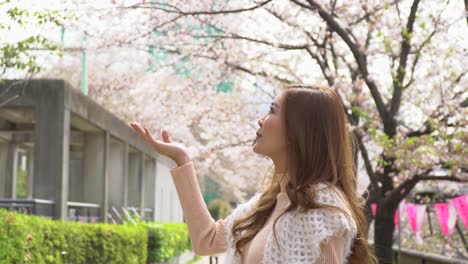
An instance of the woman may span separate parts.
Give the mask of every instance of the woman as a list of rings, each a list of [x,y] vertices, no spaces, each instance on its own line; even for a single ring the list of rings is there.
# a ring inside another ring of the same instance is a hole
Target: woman
[[[253,149],[255,153],[267,156],[273,161],[275,170],[269,185],[266,189],[258,193],[247,202],[238,206],[228,218],[216,221],[210,216],[199,189],[193,165],[184,146],[172,141],[167,131],[162,130],[162,141],[152,138],[148,130],[135,123],[130,124],[141,137],[160,153],[173,159],[177,165],[171,172],[181,203],[195,253],[199,255],[210,255],[226,252],[226,263],[288,263],[371,263],[375,261],[367,243],[366,236],[367,224],[362,210],[363,202],[356,192],[356,179],[353,166],[352,148],[344,109],[338,96],[332,88],[316,86],[294,85],[285,87],[284,91],[274,99],[269,112],[258,121],[259,127]]]

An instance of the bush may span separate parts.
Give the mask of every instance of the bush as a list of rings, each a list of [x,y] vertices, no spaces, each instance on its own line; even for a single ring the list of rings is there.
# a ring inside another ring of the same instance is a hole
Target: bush
[[[186,224],[182,223],[157,223],[148,223],[148,262],[164,262],[182,254],[186,250],[191,248],[190,238]]]
[[[97,223],[93,224],[50,220],[43,217],[31,216],[0,210],[0,264],[19,263],[93,263],[135,263],[142,264],[146,263],[147,255],[148,230],[146,225],[118,225]]]
[[[232,206],[231,208],[230,204],[225,201],[218,199],[214,199],[208,204],[208,209],[211,215],[215,220],[222,219],[223,219],[230,215],[232,211]]]

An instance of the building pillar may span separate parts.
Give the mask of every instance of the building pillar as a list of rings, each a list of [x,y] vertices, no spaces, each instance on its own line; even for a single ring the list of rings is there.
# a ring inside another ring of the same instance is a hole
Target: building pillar
[[[7,165],[5,188],[5,194],[6,198],[9,198],[16,199],[17,179],[17,172],[19,163],[18,162],[18,151],[17,144],[12,142],[11,141],[8,145],[7,160]]]
[[[102,222],[107,222],[108,202],[108,181],[109,159],[109,142],[110,138],[109,133],[105,132],[99,133],[86,133],[85,138],[83,156],[83,186],[82,201],[88,203],[95,203],[100,205],[100,212],[99,216]]]
[[[8,198],[7,193],[7,187],[8,163],[9,143],[7,142],[1,142],[0,145],[0,198]]]
[[[36,100],[34,146],[34,193],[34,198],[52,200],[55,202],[53,218],[65,219],[67,214],[68,186],[69,165],[70,119],[70,114],[69,110],[65,108],[64,90],[54,90],[44,86],[41,93],[37,93]],[[46,206],[39,206],[36,213],[50,215],[50,207]]]
[[[155,190],[156,178],[155,161],[153,158],[148,157],[145,159],[144,188],[144,207],[147,208],[152,209],[151,219],[154,220],[155,212]]]
[[[143,160],[143,154],[140,152],[129,152],[128,177],[128,207],[135,207],[141,209],[142,205],[142,198],[143,192],[142,188]]]
[[[29,149],[28,148],[27,155],[27,197],[28,199],[32,199],[34,196],[33,190],[34,182],[34,157],[33,150]]]
[[[112,207],[112,206],[120,209],[124,205],[125,195],[125,167],[124,160],[129,156],[124,151],[124,146],[121,141],[113,140],[111,141],[109,157],[110,159],[109,170],[109,206]]]
[[[128,192],[129,172],[129,146],[127,142],[123,142],[123,147],[122,151],[123,157],[123,170],[124,184],[123,189],[124,187],[123,194],[123,207],[127,207],[128,205],[129,198],[128,197]]]
[[[84,192],[83,187],[84,182],[83,179],[83,151],[70,151],[69,176],[69,201],[76,202],[84,202],[82,197]]]

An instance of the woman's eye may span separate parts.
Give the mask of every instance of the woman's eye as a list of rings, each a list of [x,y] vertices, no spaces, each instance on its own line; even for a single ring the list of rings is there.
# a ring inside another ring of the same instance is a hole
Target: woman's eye
[[[273,109],[274,108],[270,107],[270,111],[268,112],[273,113],[274,113]]]

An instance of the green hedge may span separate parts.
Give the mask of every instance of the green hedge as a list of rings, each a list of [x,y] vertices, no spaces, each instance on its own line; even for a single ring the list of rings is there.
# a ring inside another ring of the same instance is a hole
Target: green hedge
[[[148,230],[146,225],[131,225],[91,224],[75,222],[54,221],[41,217],[31,216],[0,210],[0,264],[21,263],[74,263],[134,263],[143,264],[147,262]]]
[[[182,254],[186,250],[191,249],[191,245],[187,226],[183,223],[161,223],[155,222],[149,223],[141,222],[137,220],[132,224],[117,225],[113,224],[68,222],[52,220],[42,217],[32,216],[9,212],[0,208],[0,264],[21,263],[74,263],[88,263],[92,264],[107,263],[135,263],[142,264],[147,262],[164,262]]]
[[[186,250],[191,248],[190,238],[186,224],[182,223],[148,223],[149,234],[148,237],[148,262],[164,262],[182,254]]]

